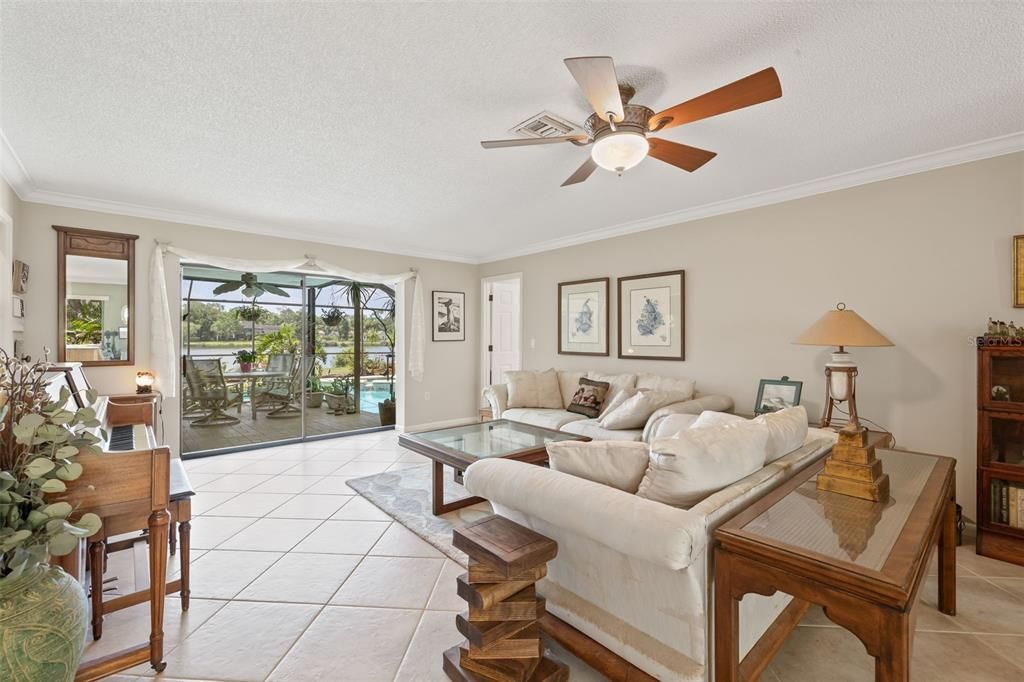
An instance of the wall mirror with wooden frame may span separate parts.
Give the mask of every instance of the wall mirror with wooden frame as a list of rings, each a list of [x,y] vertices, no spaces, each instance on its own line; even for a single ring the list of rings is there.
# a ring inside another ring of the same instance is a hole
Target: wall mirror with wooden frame
[[[79,362],[87,366],[133,365],[134,361],[135,272],[134,267],[135,235],[57,226],[53,226],[58,238],[57,284],[58,332],[57,354],[59,362]]]

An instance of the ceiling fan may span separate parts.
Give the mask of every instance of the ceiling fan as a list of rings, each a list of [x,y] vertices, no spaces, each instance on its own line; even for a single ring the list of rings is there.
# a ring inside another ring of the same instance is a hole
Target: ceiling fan
[[[641,162],[647,155],[690,172],[695,171],[717,155],[713,152],[650,136],[652,133],[779,98],[783,94],[775,68],[768,68],[657,113],[645,106],[629,103],[635,93],[635,88],[618,82],[612,58],[606,56],[566,58],[564,62],[595,111],[584,123],[584,133],[531,139],[517,139],[482,141],[481,145],[486,149],[567,142],[580,146],[593,145],[590,156],[561,186],[583,182],[599,167],[619,174]]]
[[[278,296],[287,297],[288,293],[278,286],[266,283],[259,283],[256,274],[246,272],[242,274],[239,281],[226,282],[216,287],[212,293],[217,295],[237,290],[242,288],[242,296],[254,299],[266,293],[274,294]]]

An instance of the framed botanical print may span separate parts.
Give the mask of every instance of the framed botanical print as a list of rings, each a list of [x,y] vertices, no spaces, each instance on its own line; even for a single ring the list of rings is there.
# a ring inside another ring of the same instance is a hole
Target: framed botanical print
[[[465,292],[432,291],[432,340],[436,342],[441,341],[465,341]]]
[[[558,288],[558,353],[569,355],[586,355],[609,356],[609,304],[610,277],[559,283]]]
[[[671,360],[684,360],[684,270],[673,271],[618,278],[618,288],[619,358]]]
[[[1014,288],[1013,297],[1013,306],[1019,308],[1024,307],[1024,235],[1017,235],[1013,237],[1013,284]]]

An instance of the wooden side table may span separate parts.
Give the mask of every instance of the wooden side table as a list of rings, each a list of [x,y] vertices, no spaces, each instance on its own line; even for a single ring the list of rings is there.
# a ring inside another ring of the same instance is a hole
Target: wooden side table
[[[920,586],[924,581],[932,546],[938,543],[940,611],[955,615],[955,459],[905,451],[879,450],[877,454],[890,478],[891,499],[884,504],[816,489],[815,478],[825,461],[818,462],[714,531],[714,592],[715,680],[728,682],[758,678],[811,603],[822,606],[827,617],[857,636],[874,659],[876,681],[909,681],[913,614]],[[743,660],[739,660],[738,620],[739,600],[748,593],[770,596],[780,590],[795,598]]]
[[[468,572],[458,577],[458,595],[468,602],[469,610],[458,615],[456,621],[457,628],[466,638],[465,642],[444,652],[443,669],[452,682],[567,682],[568,667],[544,656],[537,620],[544,615],[544,599],[536,596],[534,584],[546,575],[546,563],[557,555],[557,542],[496,514],[453,531],[453,545],[469,556]]]

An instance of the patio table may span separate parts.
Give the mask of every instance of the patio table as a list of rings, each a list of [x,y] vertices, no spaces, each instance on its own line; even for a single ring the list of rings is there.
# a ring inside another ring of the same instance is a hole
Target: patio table
[[[254,400],[256,389],[256,383],[258,379],[279,378],[284,378],[288,376],[288,372],[265,370],[252,370],[248,372],[236,371],[226,372],[222,375],[227,383],[240,383],[246,381],[250,381],[250,391],[249,391],[252,420],[256,420],[257,412]]]

